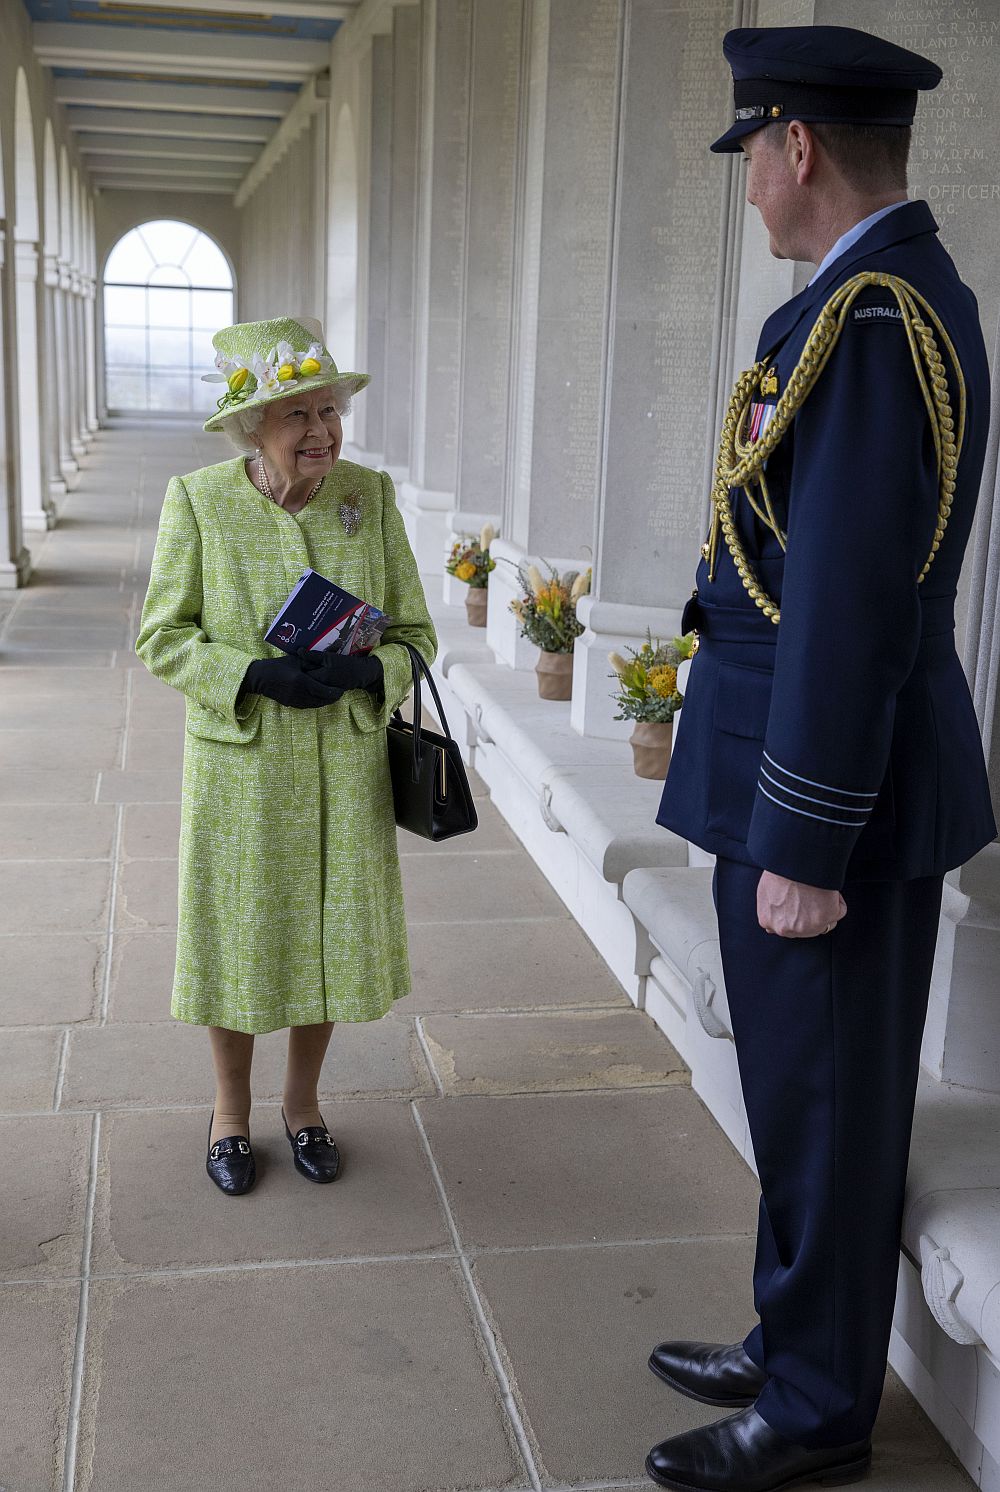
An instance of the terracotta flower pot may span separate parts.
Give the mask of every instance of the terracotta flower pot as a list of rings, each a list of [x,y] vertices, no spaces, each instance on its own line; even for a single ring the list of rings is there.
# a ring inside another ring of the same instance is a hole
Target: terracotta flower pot
[[[669,762],[673,726],[671,722],[636,722],[629,739],[632,747],[635,774],[642,778],[664,781]]]
[[[572,696],[573,653],[553,653],[540,650],[536,667],[539,694],[541,698],[552,700],[570,700]]]
[[[487,627],[488,587],[473,587],[469,585],[465,601],[468,622],[472,627]]]

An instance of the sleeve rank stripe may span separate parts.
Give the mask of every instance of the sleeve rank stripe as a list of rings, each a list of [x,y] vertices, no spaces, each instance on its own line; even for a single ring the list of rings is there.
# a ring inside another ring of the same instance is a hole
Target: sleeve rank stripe
[[[761,776],[781,792],[793,797],[848,814],[857,814],[862,816],[860,822],[869,817],[872,811],[872,806],[866,807],[857,807],[832,803],[825,799],[817,798],[786,787],[769,773],[766,768],[761,767]]]
[[[878,795],[877,791],[873,792],[861,792],[843,789],[816,781],[792,772],[782,766],[771,757],[765,749],[762,756],[773,768],[785,776],[836,797],[847,797],[868,799],[874,802]]]
[[[846,821],[829,818],[794,807],[777,799],[760,784],[758,784],[758,790],[761,794],[780,807],[790,812],[818,821],[827,823],[844,828],[858,828],[863,827],[863,821]]]

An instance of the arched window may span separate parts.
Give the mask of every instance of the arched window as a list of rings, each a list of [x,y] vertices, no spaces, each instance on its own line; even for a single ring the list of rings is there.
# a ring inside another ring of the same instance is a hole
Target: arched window
[[[215,353],[210,342],[214,332],[233,323],[233,282],[230,267],[220,248],[208,235],[187,223],[156,219],[131,230],[120,239],[108,257],[104,275],[104,307],[106,402],[110,411],[153,411],[162,413],[207,415],[214,409],[218,395],[217,386],[201,382],[201,374],[213,371]]]

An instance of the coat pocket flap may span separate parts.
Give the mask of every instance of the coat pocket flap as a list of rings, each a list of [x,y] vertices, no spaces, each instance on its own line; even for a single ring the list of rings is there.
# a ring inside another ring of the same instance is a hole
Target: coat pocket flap
[[[236,744],[247,744],[257,736],[260,726],[260,712],[259,701],[245,719],[228,718],[188,699],[186,729],[188,734],[207,741]]]
[[[723,662],[719,666],[713,719],[715,728],[728,734],[764,742],[767,728],[773,679],[773,674],[768,670]]]

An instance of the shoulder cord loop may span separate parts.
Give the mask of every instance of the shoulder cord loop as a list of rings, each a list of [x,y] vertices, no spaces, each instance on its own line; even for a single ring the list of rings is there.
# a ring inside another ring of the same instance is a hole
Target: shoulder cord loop
[[[780,620],[780,608],[759,583],[737,529],[730,500],[730,488],[743,487],[757,516],[775,535],[784,551],[788,537],[779,526],[764,475],[765,464],[778,446],[823,371],[844,328],[851,306],[861,291],[873,285],[891,290],[899,305],[920,389],[927,409],[936,452],[939,489],[938,517],[931,552],[917,580],[923,582],[943,539],[951,510],[966,421],[966,386],[956,350],[939,316],[923,297],[908,282],[887,273],[862,272],[848,280],[833,293],[817,317],[764,435],[754,443],[746,438],[746,426],[753,397],[770,363],[765,358],[738,378],[722,426],[712,494],[712,522],[704,553],[713,580],[721,532],[744,587],[755,603],[776,626]],[[958,389],[958,429],[956,434],[947,373],[938,346],[938,337],[947,351]],[[759,487],[764,511],[751,493],[753,483]]]

